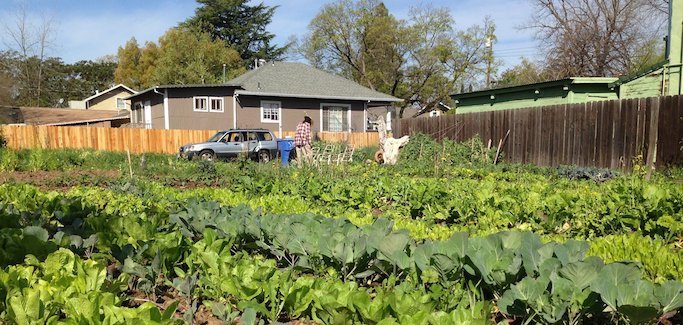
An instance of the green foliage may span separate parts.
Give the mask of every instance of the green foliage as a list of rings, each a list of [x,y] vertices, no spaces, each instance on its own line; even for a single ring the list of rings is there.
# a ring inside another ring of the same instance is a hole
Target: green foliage
[[[480,165],[494,162],[496,147],[489,148],[477,137],[461,143],[446,139],[440,143],[430,136],[422,134],[414,134],[410,139],[407,145],[401,149],[399,163],[406,166],[417,167],[433,170],[439,166],[465,166]]]
[[[6,148],[7,144],[7,138],[6,138],[2,129],[0,129],[0,150]]]
[[[214,39],[222,40],[226,44],[236,50],[244,68],[249,68],[255,59],[281,60],[288,46],[280,47],[272,43],[275,35],[266,30],[278,6],[268,6],[263,3],[251,5],[245,0],[197,0],[199,7],[195,10],[195,15],[187,20],[184,25],[201,30],[207,33]]]
[[[469,167],[422,165],[385,166],[358,164],[320,168],[280,169],[268,164],[240,163],[203,165],[160,155],[147,155],[147,170],[138,169],[140,156],[132,156],[135,179],[113,177],[97,183],[85,178],[68,184],[97,184],[103,187],[76,187],[49,193],[28,185],[0,184],[0,322],[16,322],[19,317],[44,322],[75,318],[84,323],[108,322],[111,307],[119,317],[115,322],[147,322],[145,317],[162,321],[174,316],[190,323],[206,310],[222,321],[262,322],[312,320],[322,323],[485,323],[501,318],[530,323],[680,322],[679,318],[683,258],[677,246],[682,233],[683,190],[677,182],[657,173],[651,182],[637,176],[619,175],[605,182],[570,180],[557,170],[523,166],[479,164],[472,144],[448,147],[432,143],[436,156],[446,148],[450,158]],[[128,170],[124,154],[76,150],[48,151],[3,151],[11,154],[8,170],[85,170],[99,166]],[[56,279],[35,265],[61,265],[65,271]],[[98,312],[74,312],[71,308],[84,297],[78,305]],[[92,275],[105,269],[105,281]],[[81,282],[96,283],[83,292]],[[51,296],[64,291],[64,299]],[[140,300],[153,303],[138,306]]]
[[[450,96],[459,84],[476,83],[481,72],[485,70],[486,62],[491,62],[492,71],[497,66],[489,51],[483,50],[487,41],[495,42],[495,24],[487,17],[482,24],[457,30],[452,27],[456,24],[447,8],[423,7],[412,8],[406,20],[397,19],[380,0],[341,0],[325,5],[309,24],[309,33],[301,42],[299,50],[314,66],[350,78],[363,85],[405,99],[405,104],[399,110],[397,115],[402,118],[406,107],[416,102],[422,107],[435,108],[439,102],[451,102]]]
[[[114,73],[115,82],[124,84],[135,89],[144,89],[149,83],[146,76],[147,65],[143,65],[144,60],[141,60],[142,56],[142,50],[139,46],[137,41],[134,37],[129,40],[126,43],[123,47],[119,47],[117,54],[118,65]]]
[[[153,303],[146,303],[137,308],[123,308],[119,297],[121,284],[115,281],[108,280],[105,267],[91,260],[82,260],[67,249],[60,249],[47,257],[43,263],[31,255],[27,255],[24,265],[19,265],[0,270],[0,309],[6,321],[22,324],[54,324],[65,320],[81,324],[117,324],[138,323],[179,324],[178,320],[173,319],[175,307],[171,306],[162,313]]]
[[[113,85],[113,73],[117,63],[102,61],[80,61],[73,63],[65,63],[59,58],[39,58],[38,56],[24,57],[15,52],[7,51],[0,51],[0,86],[9,87],[0,91],[0,104],[18,106],[41,107],[68,107],[68,100],[81,100],[92,95],[98,90],[102,91]],[[5,94],[9,90],[14,90]]]
[[[497,87],[505,87],[542,82],[552,80],[551,71],[546,71],[536,63],[526,58],[523,58],[520,63],[503,71],[496,84]]]
[[[226,81],[244,72],[241,59],[238,52],[226,45],[222,40],[212,40],[209,34],[195,31],[190,29],[176,28],[168,30],[159,40],[158,51],[156,57],[151,82],[155,84],[191,84],[222,83],[223,64],[226,64]]]
[[[591,246],[589,254],[602,257],[606,262],[625,261],[633,261],[640,264],[647,277],[657,283],[662,283],[670,279],[683,279],[683,252],[673,244],[670,244],[660,238],[655,238],[647,237],[635,234],[629,234],[625,235],[609,235],[604,237],[596,238],[591,241]]]
[[[212,40],[209,34],[184,27],[177,27],[169,30],[159,39],[158,44],[151,42],[147,43],[144,48],[140,48],[134,38],[127,42],[125,47],[120,47],[118,53],[119,65],[115,73],[117,82],[125,83],[137,88],[144,88],[162,84],[197,84],[220,83],[223,77],[223,64],[226,64],[226,78],[232,78],[244,72],[241,59],[236,51],[220,40]]]

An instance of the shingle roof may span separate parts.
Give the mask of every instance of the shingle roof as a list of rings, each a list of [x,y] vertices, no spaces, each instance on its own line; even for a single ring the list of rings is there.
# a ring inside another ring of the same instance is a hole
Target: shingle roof
[[[61,125],[92,121],[100,121],[120,119],[124,119],[129,118],[129,111],[94,110],[59,108],[25,107],[19,108],[5,108],[0,111],[1,115],[6,115],[9,123],[23,123],[31,125]]]
[[[210,88],[233,87],[240,87],[239,84],[224,83],[226,84],[190,84],[168,85],[161,85],[148,88],[137,93],[124,98],[122,99],[127,100],[143,95],[156,89],[168,89],[191,88]]]
[[[231,84],[239,84],[244,89],[237,92],[238,94],[306,98],[337,99],[392,102],[402,101],[401,99],[370,89],[350,80],[314,68],[302,63],[292,62],[270,62],[257,69],[248,72],[227,82]]]
[[[99,97],[114,90],[120,88],[122,88],[129,92],[133,94],[134,94],[138,93],[136,91],[122,84],[119,84],[101,92],[99,92],[81,101],[86,102],[98,97]]]

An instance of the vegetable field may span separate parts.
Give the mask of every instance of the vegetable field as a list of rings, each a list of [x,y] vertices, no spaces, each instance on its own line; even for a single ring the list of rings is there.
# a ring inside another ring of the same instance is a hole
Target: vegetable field
[[[476,141],[464,145],[407,147],[399,165],[390,167],[362,163],[318,168],[280,168],[276,165],[239,161],[227,163],[191,163],[163,155],[133,156],[130,165],[122,154],[77,150],[0,151],[0,323],[47,324],[192,323],[196,324],[292,322],[298,324],[488,324],[682,323],[683,304],[683,196],[682,173],[677,169],[655,173],[648,180],[642,168],[630,174],[572,168],[548,169],[515,165],[487,165],[488,155]]]

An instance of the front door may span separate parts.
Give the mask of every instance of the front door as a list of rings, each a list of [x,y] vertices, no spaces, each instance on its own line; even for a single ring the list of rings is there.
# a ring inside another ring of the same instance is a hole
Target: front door
[[[151,129],[152,127],[152,117],[151,102],[149,101],[145,101],[144,104],[144,118],[143,122],[145,123],[145,128],[147,129]]]

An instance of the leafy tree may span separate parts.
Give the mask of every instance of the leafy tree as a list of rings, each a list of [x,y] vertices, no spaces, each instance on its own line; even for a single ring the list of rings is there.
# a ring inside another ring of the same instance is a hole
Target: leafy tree
[[[237,52],[220,40],[212,40],[209,34],[183,27],[169,29],[159,40],[158,44],[151,42],[146,43],[145,48],[140,48],[134,39],[128,41],[125,47],[119,48],[118,67],[115,74],[117,82],[141,89],[162,84],[192,84],[217,83],[222,81],[223,64],[226,65],[227,78],[231,78],[243,72],[242,61]]]
[[[391,15],[383,4],[373,0],[363,0],[356,2],[345,0],[325,6],[321,12],[312,20],[309,26],[310,34],[305,41],[305,45],[301,49],[312,64],[352,79],[369,88],[393,94],[397,94],[401,76],[401,70],[404,64],[407,50],[401,32],[405,30],[401,22]]]
[[[504,71],[497,82],[497,86],[503,87],[506,86],[511,86],[534,83],[545,81],[552,79],[552,74],[536,63],[524,57],[521,62],[515,66]]]
[[[144,88],[143,79],[140,67],[140,62],[142,55],[142,51],[139,46],[137,41],[135,38],[131,38],[123,47],[119,47],[117,55],[118,61],[118,65],[114,75],[115,82],[127,85],[127,86],[139,89]]]
[[[113,75],[117,63],[105,62],[79,61],[73,64],[66,64],[59,58],[49,58],[41,60],[35,56],[24,59],[15,52],[0,52],[0,105],[23,106],[67,107],[69,100],[79,100],[91,96],[97,90],[102,90],[110,87],[114,84]],[[42,69],[41,78],[41,93],[37,94],[37,84],[26,84],[23,80],[24,72],[37,76],[36,72],[38,68]],[[16,67],[30,67],[32,70],[25,70]]]
[[[235,49],[244,62],[246,68],[256,59],[277,60],[281,59],[287,50],[287,46],[280,47],[272,43],[275,35],[265,30],[278,6],[269,7],[263,4],[249,5],[249,0],[196,0],[201,5],[196,10],[195,15],[187,20],[184,25],[199,29],[209,33],[212,38],[225,41],[227,45]]]
[[[152,70],[151,75],[151,81],[156,84],[163,84],[218,83],[222,81],[223,64],[226,64],[227,78],[231,78],[244,72],[239,54],[220,40],[212,40],[208,33],[199,33],[183,28],[173,28],[160,38],[158,48],[150,45],[145,49],[142,61],[149,60],[154,63],[150,65]]]
[[[82,82],[83,86],[77,88],[87,90],[92,93],[98,90],[106,89],[110,87],[115,83],[114,76],[117,67],[117,63],[109,61],[95,62],[96,61],[83,60],[68,66],[68,71],[74,79],[76,79]]]
[[[442,8],[413,8],[407,21],[397,19],[389,13],[383,3],[377,0],[340,0],[325,6],[309,24],[309,33],[304,39],[298,50],[316,67],[342,75],[370,88],[405,99],[405,104],[399,111],[399,116],[403,115],[406,105],[416,104],[423,108],[435,107],[440,102],[448,102],[456,84],[476,81],[482,72],[490,54],[485,50],[486,38],[495,41],[495,25],[488,18],[482,26],[475,26],[459,31],[453,29],[454,22],[449,10]]]

